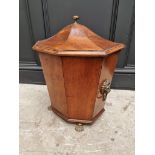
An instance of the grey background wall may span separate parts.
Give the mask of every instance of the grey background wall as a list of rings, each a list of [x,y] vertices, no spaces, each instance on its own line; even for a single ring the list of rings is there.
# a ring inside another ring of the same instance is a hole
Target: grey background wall
[[[19,66],[19,78],[21,83],[45,84],[43,75],[42,70],[38,56],[32,49],[32,45],[38,40],[44,39],[49,37],[57,32],[62,28],[68,24],[72,23],[72,15],[80,15],[80,23],[85,25],[91,29],[98,34],[104,37],[113,41],[125,43],[126,47],[123,52],[119,56],[119,62],[116,69],[112,84],[112,88],[123,89],[134,89],[135,87],[135,29],[134,14],[135,16],[134,0],[70,0],[19,0],[20,24],[20,34],[19,39],[20,37],[19,45],[20,43],[19,51],[20,49]]]

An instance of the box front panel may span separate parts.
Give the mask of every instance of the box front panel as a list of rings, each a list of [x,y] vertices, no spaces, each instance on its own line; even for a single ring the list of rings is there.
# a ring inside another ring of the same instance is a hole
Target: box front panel
[[[104,82],[107,81],[107,83],[108,81],[107,86],[108,88],[108,83],[109,83],[112,81],[113,74],[118,60],[118,54],[113,54],[105,58],[104,59],[102,65],[101,73],[98,87],[97,94],[96,98],[94,111],[93,116],[94,118],[103,108],[104,110],[105,101],[102,93],[101,92],[101,87],[102,87]]]
[[[99,80],[100,76],[100,72],[103,58],[98,58],[70,57],[64,57],[62,58],[63,66],[64,77],[65,83],[65,87],[67,100],[68,110],[68,114],[69,118],[74,119],[86,120],[90,120],[91,119],[93,114],[96,95]]]
[[[41,62],[41,63],[43,70],[44,75],[48,89],[52,107],[53,107],[61,113],[66,116],[67,114],[67,108],[65,92],[64,85],[64,81],[62,68],[62,64],[61,57],[49,55],[50,54],[44,54],[40,53],[39,55]]]

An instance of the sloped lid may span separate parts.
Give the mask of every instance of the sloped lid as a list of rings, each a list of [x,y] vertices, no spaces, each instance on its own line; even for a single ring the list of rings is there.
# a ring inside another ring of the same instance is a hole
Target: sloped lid
[[[75,21],[74,23],[69,25],[65,27],[55,35],[47,39],[39,41],[33,46],[33,49],[39,52],[47,53],[55,55],[72,56],[105,56],[112,53],[116,52],[124,48],[124,45],[122,44],[113,42],[105,39],[101,37],[93,32],[88,28],[76,22],[80,18],[77,16],[73,16],[73,18]]]

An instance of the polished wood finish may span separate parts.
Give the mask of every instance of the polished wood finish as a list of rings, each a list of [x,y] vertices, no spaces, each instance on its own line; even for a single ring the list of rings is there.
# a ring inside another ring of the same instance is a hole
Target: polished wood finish
[[[49,93],[49,94],[51,101],[52,107],[59,110],[63,115],[66,115],[67,111],[67,107],[65,91],[64,82],[62,67],[62,62],[60,57],[49,55],[41,53],[39,55],[43,69],[43,71],[47,86]]]
[[[52,37],[49,38],[41,41],[38,41],[33,47],[33,49],[39,52],[42,52],[54,55],[63,56],[84,56],[84,57],[88,56],[92,57],[93,56],[106,56],[115,52],[125,47],[124,46],[124,45],[119,43],[115,43],[100,37],[101,36],[99,36],[86,27],[76,22],[72,24],[67,26],[64,28],[62,30]]]
[[[99,111],[101,112],[98,113],[90,119],[85,120],[83,119],[79,120],[81,119],[74,119],[67,117],[61,113],[56,109],[52,107],[51,109],[52,109],[54,113],[55,113],[63,119],[68,122],[72,123],[76,123],[91,124],[92,123],[105,111],[104,108]]]
[[[118,54],[123,47],[124,49],[124,45],[119,43],[115,43],[100,37],[89,29],[82,25],[76,22],[67,26],[58,33],[52,37],[48,39],[42,41],[38,41],[33,47],[33,49],[40,53],[39,55],[50,97],[52,110],[57,114],[64,119],[69,122],[87,123],[91,123],[101,115],[104,110],[104,106],[105,102],[102,98],[102,94],[100,93],[100,89],[101,85],[105,79],[111,81],[113,76],[114,70],[115,69],[118,57]],[[76,21],[79,17],[75,16],[74,18]]]
[[[104,110],[105,101],[102,100],[102,97],[99,90],[103,81],[106,79],[110,80],[111,82],[112,80],[112,79],[114,71],[115,68],[118,60],[118,53],[115,53],[111,55],[112,56],[107,57],[103,60],[102,67],[101,71],[100,78],[99,82],[98,87],[96,98],[94,110],[93,116],[97,115],[103,108]]]
[[[65,84],[66,95],[68,107],[68,116],[69,118],[80,119],[91,119],[93,111],[93,108],[95,100],[98,84],[98,83],[100,76],[100,72],[103,58],[88,58],[70,57],[64,57],[62,58]]]

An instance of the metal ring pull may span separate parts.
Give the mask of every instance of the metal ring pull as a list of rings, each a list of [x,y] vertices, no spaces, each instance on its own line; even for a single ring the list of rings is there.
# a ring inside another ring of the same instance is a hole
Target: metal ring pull
[[[100,88],[100,92],[102,96],[102,100],[105,101],[109,92],[111,91],[110,87],[111,85],[111,81],[106,79],[107,80],[104,80]]]

